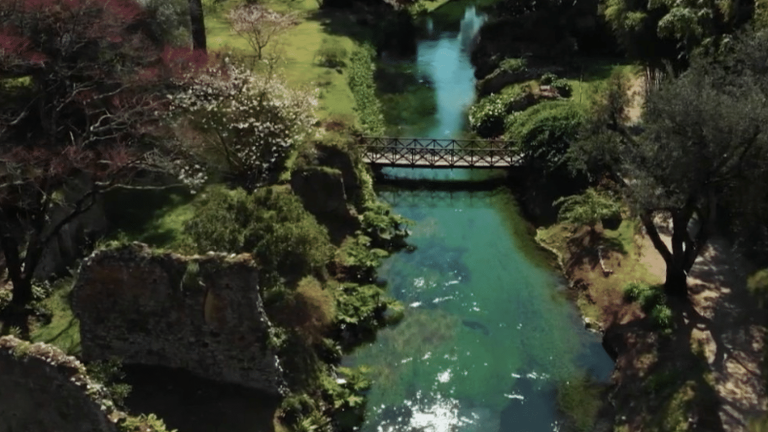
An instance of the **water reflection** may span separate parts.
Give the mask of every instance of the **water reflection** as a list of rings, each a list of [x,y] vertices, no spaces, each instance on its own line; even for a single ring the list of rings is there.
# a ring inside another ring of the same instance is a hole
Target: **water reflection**
[[[474,6],[468,6],[464,14],[458,34],[445,32],[437,40],[425,40],[418,43],[416,64],[419,70],[429,75],[433,81],[437,104],[436,124],[425,130],[415,130],[412,135],[436,138],[444,137],[449,138],[455,136],[465,129],[465,110],[474,102],[475,92],[474,70],[469,59],[469,52],[472,41],[486,19],[485,15],[477,12]],[[428,32],[432,28],[428,19],[427,24]]]

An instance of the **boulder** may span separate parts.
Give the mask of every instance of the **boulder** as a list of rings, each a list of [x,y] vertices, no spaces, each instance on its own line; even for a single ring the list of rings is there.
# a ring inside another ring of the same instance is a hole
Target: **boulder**
[[[74,357],[68,356],[56,347],[41,343],[32,344],[10,336],[0,337],[0,431],[49,432],[118,432],[115,421],[125,415],[116,410],[104,387],[88,377],[84,366]]]

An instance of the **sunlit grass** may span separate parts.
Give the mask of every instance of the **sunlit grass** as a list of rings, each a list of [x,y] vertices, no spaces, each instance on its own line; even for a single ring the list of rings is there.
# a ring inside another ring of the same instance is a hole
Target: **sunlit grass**
[[[31,338],[32,342],[43,342],[56,346],[69,355],[76,355],[80,353],[80,331],[79,322],[75,317],[71,308],[70,299],[75,280],[72,276],[58,280],[54,285],[52,294],[42,302],[53,314],[51,322],[47,324],[37,324],[32,327]]]
[[[350,37],[332,34],[325,30],[328,21],[340,18],[343,12],[320,12],[318,4],[313,0],[297,0],[290,2],[268,2],[266,5],[276,10],[298,12],[302,17],[299,24],[281,36],[266,48],[278,51],[285,61],[281,66],[281,71],[289,84],[296,86],[307,86],[313,89],[319,89],[320,103],[317,116],[322,119],[332,115],[354,115],[354,99],[347,85],[345,73],[316,64],[316,53],[324,37],[335,41],[351,52],[357,44]],[[239,54],[253,55],[253,50],[243,38],[232,32],[230,26],[225,17],[227,10],[237,3],[230,1],[222,5],[219,10],[206,16],[206,28],[209,48],[213,50],[231,50]]]
[[[184,223],[194,216],[194,196],[185,190],[118,190],[108,193],[105,197],[105,206],[107,217],[112,226],[111,238],[117,238],[123,241],[137,241],[145,243],[157,248],[172,248],[182,242]]]

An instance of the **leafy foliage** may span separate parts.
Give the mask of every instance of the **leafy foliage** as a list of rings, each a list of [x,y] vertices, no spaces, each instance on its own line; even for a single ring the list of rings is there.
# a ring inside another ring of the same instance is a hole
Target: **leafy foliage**
[[[118,423],[118,427],[121,432],[177,432],[177,430],[168,430],[164,422],[154,414],[142,414],[139,416],[130,416],[124,419],[122,422]]]
[[[524,58],[508,58],[503,60],[499,64],[499,69],[508,72],[519,72],[527,70],[527,60]]]
[[[703,47],[715,47],[728,41],[730,35],[749,21],[753,13],[752,7],[736,1],[707,2],[659,0],[648,2],[642,2],[631,0],[603,0],[603,12],[606,20],[613,30],[622,45],[632,57],[656,68],[663,68],[664,62],[679,62]]]
[[[492,94],[482,99],[470,107],[468,115],[470,128],[479,135],[486,138],[497,137],[503,134],[505,130],[505,120],[508,115],[516,111],[521,111],[533,104],[533,97],[527,89],[522,88],[515,92]]]
[[[383,294],[383,290],[379,287],[375,285],[360,285],[352,283],[343,283],[336,293],[337,311],[337,320],[341,327],[355,326],[365,329],[375,329],[378,325],[378,321],[377,314],[384,311],[386,304],[382,298]]]
[[[177,135],[184,150],[193,156],[190,160],[199,162],[187,164],[182,170],[183,179],[192,187],[200,187],[206,180],[208,171],[216,170],[224,173],[226,178],[249,190],[253,190],[275,176],[283,166],[289,154],[306,134],[315,121],[314,108],[318,101],[311,92],[292,89],[275,76],[257,75],[246,69],[228,64],[221,67],[210,67],[200,72],[192,71],[179,83],[185,90],[171,97]]]
[[[674,318],[672,310],[667,304],[666,296],[663,290],[659,287],[651,286],[645,283],[635,281],[627,284],[624,288],[624,296],[627,301],[634,301],[639,302],[644,312],[649,315],[651,320],[656,327],[666,332],[674,325],[673,317]]]
[[[323,268],[328,261],[333,250],[326,230],[303,207],[299,198],[289,192],[267,187],[251,195],[242,190],[229,191],[222,188],[211,188],[201,197],[194,218],[187,222],[185,230],[195,243],[200,254],[208,251],[237,252],[250,252],[258,259],[264,271],[263,277],[268,286],[276,284],[277,276],[292,279],[297,279]]]
[[[122,370],[122,362],[117,358],[110,358],[110,360],[93,362],[87,366],[88,375],[93,379],[103,384],[108,392],[110,397],[118,406],[122,406],[126,397],[129,395],[132,387],[128,384],[119,382],[125,378],[125,374]]]
[[[360,119],[363,129],[368,133],[374,135],[379,135],[383,133],[385,127],[381,104],[376,95],[376,86],[374,81],[375,57],[375,51],[373,47],[369,45],[365,45],[353,51],[350,57],[350,66],[348,69],[348,85],[353,94],[356,105],[355,109]]]
[[[506,137],[517,144],[527,160],[531,162],[541,163],[551,169],[560,165],[563,161],[573,140],[577,137],[585,118],[584,114],[577,105],[567,102],[557,102],[542,103],[528,109],[516,116],[506,132]]]
[[[593,231],[595,226],[603,220],[614,218],[620,214],[620,205],[612,198],[598,192],[594,188],[589,188],[583,194],[570,196],[561,198],[555,201],[553,205],[560,206],[558,218],[562,221],[578,225],[588,225]]]
[[[621,181],[635,211],[640,217],[655,246],[667,264],[667,287],[670,294],[684,296],[686,275],[711,234],[718,206],[729,205],[731,213],[742,217],[753,211],[759,213],[765,210],[751,203],[763,201],[768,187],[768,179],[763,168],[768,159],[768,129],[764,120],[768,115],[765,99],[768,95],[768,73],[763,57],[754,58],[768,47],[768,35],[764,33],[746,34],[734,43],[730,51],[715,61],[695,58],[690,69],[679,77],[663,84],[649,95],[643,115],[643,132],[636,135],[619,123],[608,124],[592,138],[578,143],[585,160],[599,160],[614,179],[631,178],[631,182]],[[671,217],[673,227],[672,248],[668,248],[660,238],[653,221],[654,216],[663,212]],[[698,218],[700,228],[694,234],[687,229],[693,217]],[[604,112],[617,112],[615,108],[607,107]]]
[[[31,279],[36,273],[44,250],[67,223],[93,206],[101,192],[131,183],[136,173],[143,169],[158,170],[154,159],[168,159],[171,153],[158,126],[168,104],[165,95],[171,89],[168,78],[177,70],[175,60],[181,58],[191,63],[197,59],[186,50],[165,49],[151,41],[144,32],[142,6],[131,0],[93,0],[71,1],[49,0],[0,1],[0,152],[2,159],[0,170],[0,237],[7,270],[14,287],[13,309],[20,318],[31,298]],[[52,212],[62,212],[60,217],[52,217]]]
[[[272,315],[273,320],[282,327],[297,331],[308,345],[313,345],[322,342],[326,332],[330,329],[335,320],[336,306],[334,297],[330,289],[326,288],[314,277],[308,276],[300,280],[295,290],[282,290],[280,299],[275,302],[271,310],[276,311]]]

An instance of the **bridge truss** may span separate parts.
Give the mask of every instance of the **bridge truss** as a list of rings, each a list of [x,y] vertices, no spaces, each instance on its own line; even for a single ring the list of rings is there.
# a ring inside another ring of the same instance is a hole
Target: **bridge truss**
[[[392,166],[447,168],[499,168],[515,166],[520,163],[521,158],[511,142],[490,140],[462,140],[418,138],[360,137],[360,144],[364,161],[375,165]]]

